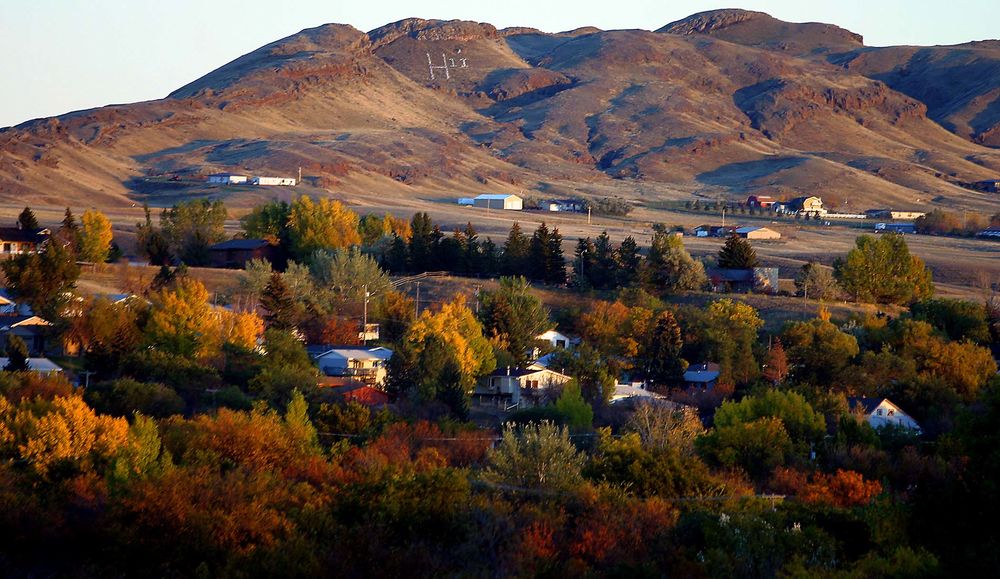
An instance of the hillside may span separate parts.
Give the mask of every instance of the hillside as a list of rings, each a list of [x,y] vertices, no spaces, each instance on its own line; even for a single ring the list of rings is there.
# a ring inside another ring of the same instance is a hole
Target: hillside
[[[217,171],[295,175],[300,166],[306,179],[301,191],[357,196],[377,195],[382,203],[404,207],[420,200],[449,199],[474,192],[516,189],[539,196],[579,192],[649,200],[723,196],[820,194],[858,209],[876,206],[993,208],[996,198],[964,188],[963,184],[1000,175],[1000,152],[962,137],[994,145],[988,126],[996,105],[969,98],[965,85],[912,83],[897,80],[900,55],[864,47],[860,36],[831,25],[783,23],[759,12],[722,11],[697,15],[654,31],[581,29],[553,34],[527,28],[498,29],[486,23],[408,19],[365,33],[338,23],[308,29],[255,50],[158,100],[76,112],[0,130],[0,202],[112,206],[145,201],[164,203],[180,195],[211,194],[242,205],[262,195],[248,187],[209,187],[200,179]],[[1000,77],[979,74],[981,84]]]

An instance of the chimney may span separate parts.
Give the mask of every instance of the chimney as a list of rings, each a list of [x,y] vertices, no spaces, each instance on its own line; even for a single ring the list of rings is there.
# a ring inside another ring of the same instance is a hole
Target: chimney
[[[510,376],[510,368],[509,364],[506,368],[506,370],[507,376]]]

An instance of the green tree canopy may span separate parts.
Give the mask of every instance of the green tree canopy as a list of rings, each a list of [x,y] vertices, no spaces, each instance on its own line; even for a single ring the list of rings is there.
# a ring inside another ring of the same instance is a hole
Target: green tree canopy
[[[671,294],[700,289],[708,281],[701,262],[693,259],[684,246],[681,238],[664,232],[657,232],[654,237],[645,265],[644,274],[645,282],[651,291],[660,294]]]
[[[751,269],[759,266],[759,261],[755,251],[748,239],[742,238],[733,233],[727,238],[723,247],[720,249],[718,257],[718,267],[726,269]]]
[[[906,304],[930,297],[934,291],[931,273],[920,258],[911,255],[904,237],[900,234],[888,233],[877,236],[864,235],[857,237],[855,246],[845,258],[837,260],[834,265],[835,276],[842,287],[858,301],[881,303]]]
[[[480,317],[486,334],[494,338],[513,359],[516,366],[521,367],[528,361],[537,336],[551,328],[548,312],[537,297],[531,293],[530,285],[522,275],[517,277],[502,277],[496,290],[485,291],[480,294],[481,304]]]

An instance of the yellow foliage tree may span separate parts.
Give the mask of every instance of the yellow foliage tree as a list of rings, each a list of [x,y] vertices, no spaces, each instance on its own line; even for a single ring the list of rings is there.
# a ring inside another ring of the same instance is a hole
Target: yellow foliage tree
[[[325,198],[315,201],[310,197],[303,195],[291,203],[289,217],[289,237],[293,252],[300,257],[305,257],[318,249],[337,249],[359,244],[361,240],[358,230],[359,216],[338,201]]]
[[[67,461],[75,463],[84,469],[99,461],[110,461],[118,451],[129,442],[129,426],[126,419],[97,414],[79,397],[54,397],[50,411],[38,416],[30,404],[25,402],[14,415],[15,431],[19,433],[18,455],[44,477],[55,464]]]
[[[152,307],[145,331],[147,341],[151,347],[163,350],[173,354],[204,359],[216,355],[221,345],[223,335],[220,315],[214,311],[208,301],[208,291],[201,282],[187,277],[183,277],[178,279],[173,289],[164,288],[151,297]]]
[[[80,237],[79,256],[81,260],[96,263],[103,263],[107,261],[113,236],[111,222],[104,214],[99,211],[91,209],[86,211],[81,218],[82,226]]]
[[[219,317],[220,342],[231,344],[246,349],[252,349],[256,347],[258,339],[264,334],[264,322],[259,315],[253,312],[239,312],[235,313],[219,309],[217,313]]]
[[[458,295],[454,300],[443,305],[439,311],[433,312],[425,310],[411,326],[405,338],[408,347],[419,357],[430,338],[435,337],[448,346],[461,373],[465,386],[470,388],[476,378],[494,370],[496,362],[490,342],[483,334],[482,326],[473,313],[466,305],[464,296]]]

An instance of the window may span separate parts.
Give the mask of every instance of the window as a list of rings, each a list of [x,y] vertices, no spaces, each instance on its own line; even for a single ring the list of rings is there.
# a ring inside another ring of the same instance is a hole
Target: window
[[[4,243],[3,246],[3,252],[6,253],[10,253],[11,251],[11,243]]]
[[[894,416],[894,411],[893,409],[889,409],[887,412],[887,415],[890,417]]]
[[[883,415],[883,411],[880,407],[876,412],[878,416],[882,416]]]

